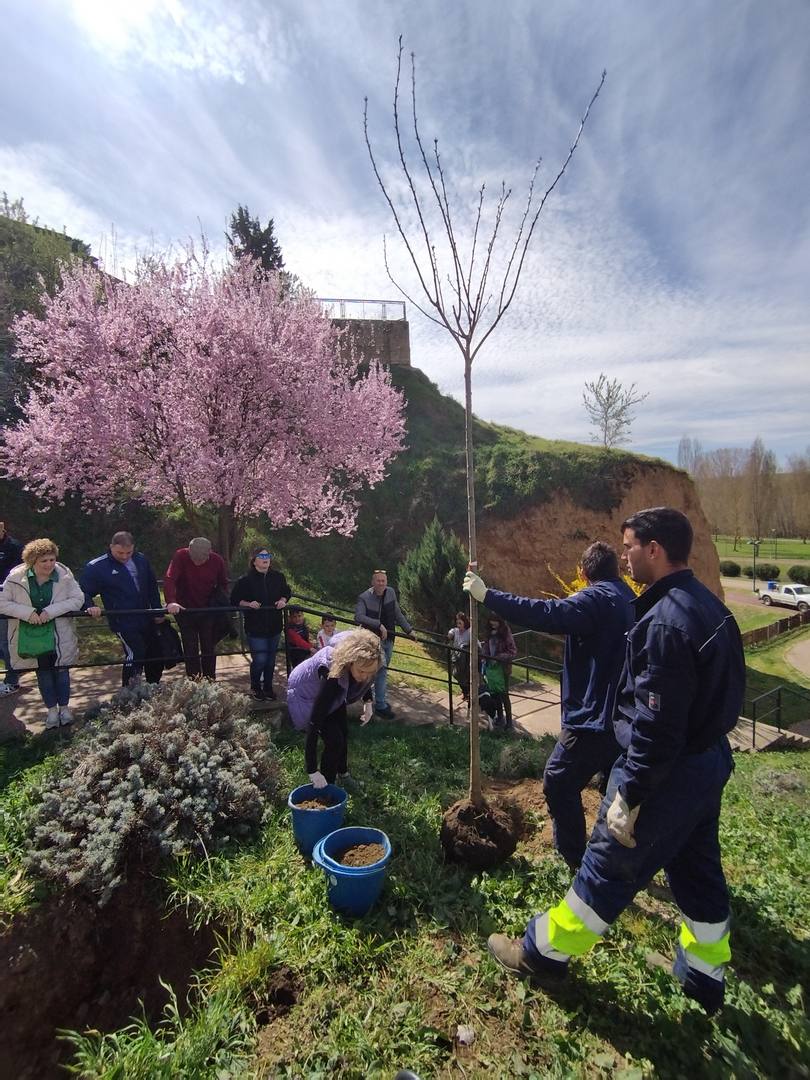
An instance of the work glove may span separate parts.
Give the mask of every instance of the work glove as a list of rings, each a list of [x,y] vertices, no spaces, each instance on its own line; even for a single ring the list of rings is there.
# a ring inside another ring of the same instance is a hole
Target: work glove
[[[328,784],[327,780],[320,771],[317,771],[308,775],[311,783],[316,789],[324,789]]]
[[[363,727],[372,719],[374,709],[371,701],[369,701],[364,703],[362,716],[360,722]]]
[[[640,809],[640,805],[631,810],[621,794],[617,789],[614,799],[607,812],[606,819],[606,825],[611,836],[624,846],[630,848],[635,848],[637,843],[634,835],[634,828]]]
[[[465,575],[463,583],[463,590],[472,595],[474,599],[482,603],[484,602],[487,590],[487,587],[482,579],[472,571],[468,570]]]

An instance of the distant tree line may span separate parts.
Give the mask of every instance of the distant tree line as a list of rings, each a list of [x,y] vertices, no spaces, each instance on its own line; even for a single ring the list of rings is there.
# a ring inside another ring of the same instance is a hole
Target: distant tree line
[[[713,533],[732,536],[736,546],[743,538],[798,537],[807,542],[810,537],[810,446],[804,453],[789,456],[786,469],[779,471],[774,453],[766,448],[761,438],[757,437],[749,448],[730,447],[704,451],[699,441],[685,436],[678,445],[678,465],[689,473],[696,483],[703,507]]]

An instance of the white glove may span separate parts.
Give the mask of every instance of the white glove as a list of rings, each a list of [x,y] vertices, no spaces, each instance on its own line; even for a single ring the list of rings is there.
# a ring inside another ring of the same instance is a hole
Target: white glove
[[[606,825],[611,836],[624,846],[630,848],[636,847],[636,841],[633,830],[640,810],[640,805],[631,810],[618,790],[607,812],[606,819]]]
[[[484,602],[487,590],[487,587],[482,579],[472,571],[468,570],[465,575],[463,583],[463,590],[473,596],[473,598],[482,603]]]
[[[320,771],[313,772],[315,773],[308,774],[311,784],[317,789],[324,789],[329,783]]]
[[[362,715],[360,723],[364,727],[372,718],[374,709],[372,701],[364,702]]]

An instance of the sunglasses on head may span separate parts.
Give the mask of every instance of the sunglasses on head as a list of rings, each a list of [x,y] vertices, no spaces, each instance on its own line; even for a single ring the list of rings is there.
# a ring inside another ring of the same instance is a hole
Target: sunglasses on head
[[[270,559],[272,558],[272,554],[266,551],[261,551],[255,554],[255,558],[265,558]]]
[[[387,576],[387,571],[384,569],[375,569],[377,570],[373,570],[373,575],[375,575],[382,574]]]

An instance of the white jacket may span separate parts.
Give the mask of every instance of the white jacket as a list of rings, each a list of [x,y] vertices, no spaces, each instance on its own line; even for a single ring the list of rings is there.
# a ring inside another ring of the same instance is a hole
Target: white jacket
[[[62,618],[67,612],[79,611],[84,603],[84,594],[69,568],[57,561],[55,568],[59,577],[53,584],[52,602],[44,610],[54,621],[55,640],[57,665],[64,666],[75,663],[78,659],[78,642],[73,618]],[[20,657],[17,646],[20,620],[26,621],[34,609],[31,603],[26,564],[20,564],[10,571],[0,591],[0,614],[8,617],[8,639],[12,668],[20,670],[37,669],[38,661],[37,657]]]

